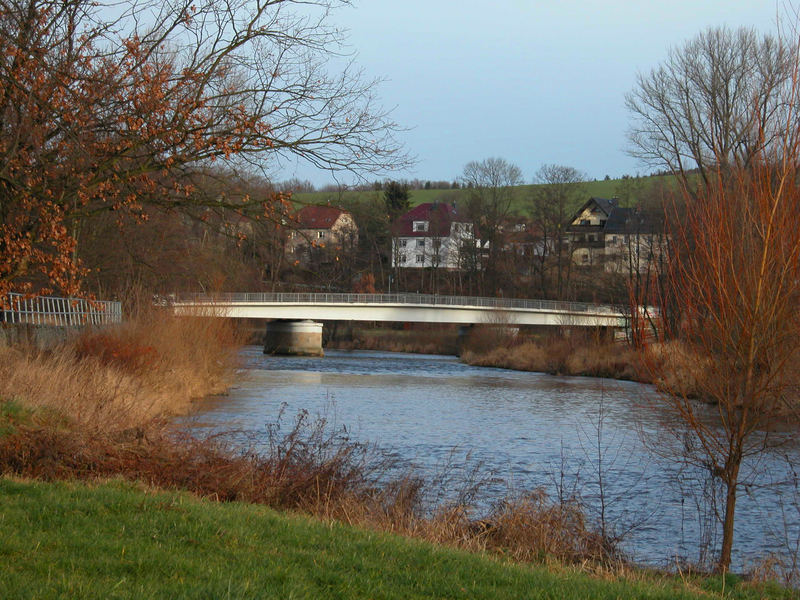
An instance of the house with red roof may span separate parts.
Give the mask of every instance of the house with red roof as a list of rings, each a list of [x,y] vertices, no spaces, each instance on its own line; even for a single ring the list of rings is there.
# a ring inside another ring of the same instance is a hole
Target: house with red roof
[[[295,214],[295,229],[290,230],[287,251],[301,260],[307,256],[311,248],[327,248],[334,251],[340,250],[345,246],[351,247],[358,243],[358,228],[351,214],[337,207],[326,205],[307,205]]]
[[[461,264],[461,254],[466,244],[480,246],[475,239],[472,221],[459,215],[452,204],[435,202],[421,204],[397,218],[392,227],[392,267],[417,268],[436,267],[448,269],[459,269]]]

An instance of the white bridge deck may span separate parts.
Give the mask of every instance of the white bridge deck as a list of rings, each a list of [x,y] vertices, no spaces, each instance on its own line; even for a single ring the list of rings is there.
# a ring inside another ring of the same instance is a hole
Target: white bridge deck
[[[232,293],[208,295],[202,294],[177,296],[163,300],[170,303],[177,315],[204,315],[235,318],[330,321],[373,321],[480,324],[611,327],[625,327],[628,318],[617,307],[560,301],[406,294],[277,293]]]

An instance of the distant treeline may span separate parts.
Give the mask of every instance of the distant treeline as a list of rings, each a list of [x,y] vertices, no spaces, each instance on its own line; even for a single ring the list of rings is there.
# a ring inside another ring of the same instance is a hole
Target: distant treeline
[[[469,182],[464,183],[456,179],[451,181],[445,180],[401,179],[393,180],[389,179],[366,182],[350,185],[330,183],[318,188],[309,180],[301,180],[294,178],[278,183],[276,189],[283,192],[302,193],[325,192],[329,193],[347,191],[365,192],[370,191],[382,191],[390,181],[395,181],[410,190],[445,190],[467,188],[471,187]],[[645,177],[658,177],[670,175],[669,171],[665,169],[656,171],[643,175],[636,175],[624,174],[617,179],[623,180]],[[608,181],[616,178],[605,175],[602,180]]]

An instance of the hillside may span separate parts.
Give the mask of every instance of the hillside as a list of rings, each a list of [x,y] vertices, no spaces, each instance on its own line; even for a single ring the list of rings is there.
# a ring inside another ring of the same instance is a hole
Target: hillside
[[[582,184],[583,188],[581,198],[598,197],[606,198],[619,197],[623,205],[630,203],[632,199],[658,182],[667,183],[674,179],[670,176],[654,176],[635,179],[617,179],[589,181]],[[383,197],[381,191],[367,191],[319,192],[294,194],[293,199],[299,204],[337,204]],[[420,190],[410,190],[410,198],[412,206],[436,201],[457,203],[465,199],[468,189],[422,189]],[[529,197],[542,184],[526,184],[515,188],[511,211],[522,216],[527,216],[529,212]]]

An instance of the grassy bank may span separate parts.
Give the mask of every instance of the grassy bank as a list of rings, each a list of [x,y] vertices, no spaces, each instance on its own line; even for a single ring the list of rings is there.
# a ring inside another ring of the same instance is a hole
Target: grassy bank
[[[490,508],[478,509],[474,501],[483,482],[474,475],[419,477],[372,447],[351,441],[345,429],[331,429],[323,419],[313,420],[306,413],[267,428],[268,440],[255,452],[242,445],[242,439],[219,435],[199,440],[163,418],[188,410],[192,397],[225,387],[232,376],[237,338],[221,319],[178,319],[157,311],[116,329],[85,332],[54,352],[6,348],[0,392],[0,476],[0,555],[0,590],[10,597],[103,596],[118,589],[120,596],[178,597],[184,595],[214,597],[229,589],[232,597],[261,597],[275,585],[277,597],[459,597],[531,597],[530,589],[542,590],[541,597],[675,597],[672,591],[688,592],[673,579],[650,576],[631,568],[612,540],[601,535],[583,511],[579,498],[550,499],[541,489],[517,494]],[[251,531],[262,517],[286,530],[296,528],[268,509],[295,511],[319,519],[282,538],[269,528],[260,538]],[[138,488],[184,491],[209,500],[249,504],[227,507],[177,494],[136,496]],[[459,554],[456,550],[546,566],[542,568],[498,564],[484,556]],[[544,585],[529,577],[556,571],[564,581]],[[94,486],[111,478],[119,483],[92,491],[73,482]],[[514,572],[500,577],[474,561]],[[26,578],[46,587],[25,591]],[[386,537],[387,532],[419,540],[411,542]],[[314,528],[337,539],[320,538],[307,528]],[[345,549],[339,546],[351,538],[363,541]],[[417,571],[430,564],[437,567],[417,578]],[[45,486],[26,481],[71,482]],[[698,582],[699,587],[714,585],[713,579]],[[366,543],[386,539],[389,546]],[[394,549],[398,543],[417,550]],[[438,572],[445,568],[460,575]]]
[[[525,566],[332,522],[276,512],[264,507],[234,503],[224,504],[203,501],[183,493],[159,492],[117,481],[90,486],[67,483],[48,484],[0,478],[0,524],[2,528],[0,586],[4,597],[23,598],[463,598],[708,598],[721,597],[721,579],[684,580],[641,573],[597,578],[569,569]],[[779,588],[755,587],[729,577],[725,590],[725,598],[791,597]]]

